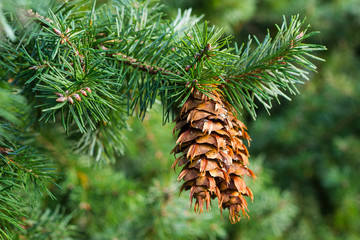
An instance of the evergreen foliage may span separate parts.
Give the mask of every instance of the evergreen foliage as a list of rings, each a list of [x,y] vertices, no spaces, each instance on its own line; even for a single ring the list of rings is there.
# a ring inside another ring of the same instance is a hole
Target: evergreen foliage
[[[237,39],[244,39],[249,31],[262,37],[264,28],[274,29],[271,25],[279,22],[281,15],[299,14],[306,17],[314,29],[321,30],[320,34],[309,40],[313,43],[319,43],[326,44],[329,50],[321,53],[321,57],[326,59],[326,63],[321,66],[317,75],[311,77],[311,81],[303,86],[298,87],[302,94],[290,103],[283,102],[280,106],[274,105],[270,117],[262,109],[258,109],[258,117],[256,121],[251,121],[249,127],[253,143],[250,149],[252,156],[264,154],[264,169],[272,169],[276,186],[285,191],[290,191],[297,209],[297,214],[282,239],[358,239],[360,235],[359,229],[355,226],[359,220],[360,214],[358,201],[359,185],[355,179],[358,174],[359,166],[357,159],[359,137],[359,80],[359,49],[360,43],[359,30],[359,1],[326,1],[316,0],[294,1],[280,0],[274,1],[267,0],[263,1],[237,1],[257,6],[252,16],[245,20],[239,19],[232,30]],[[191,3],[195,13],[202,11],[201,1],[172,1],[175,6],[189,7]],[[211,14],[218,9],[212,8],[205,15],[206,19],[217,18],[217,14]],[[252,232],[248,229],[243,231],[234,231],[234,236],[246,232]],[[275,239],[274,235],[269,231],[265,239]],[[216,19],[223,24],[226,20]],[[205,6],[211,7],[212,3]]]
[[[49,11],[20,9],[0,8],[1,31],[9,37],[0,37],[0,111],[1,203],[1,239],[58,239],[60,235],[66,239],[107,239],[126,238],[167,239],[172,236],[178,239],[227,237],[227,232],[236,231],[213,215],[197,216],[182,208],[185,197],[174,198],[178,186],[173,184],[175,179],[168,174],[169,167],[166,156],[172,147],[156,141],[171,138],[169,127],[161,132],[154,130],[155,123],[148,124],[154,118],[159,125],[161,115],[164,123],[170,122],[195,89],[208,96],[216,90],[241,114],[245,109],[251,117],[256,118],[257,105],[261,103],[268,111],[272,106],[272,100],[298,93],[295,85],[308,79],[309,72],[317,70],[312,60],[322,60],[312,55],[314,51],[324,50],[324,46],[302,42],[318,32],[309,32],[303,21],[296,15],[277,28],[273,38],[269,31],[262,42],[255,37],[249,37],[248,42],[240,46],[232,42],[232,37],[223,37],[225,30],[200,22],[200,18],[191,16],[190,10],[181,12],[171,21],[165,16],[163,7],[154,1],[119,0],[98,2],[75,0],[62,4],[46,3]],[[258,195],[265,194],[270,198],[255,200],[253,217],[258,223],[243,225],[253,230],[243,236],[251,236],[260,226],[273,231],[277,238],[285,235],[299,210],[294,205],[293,197],[288,193],[280,193],[276,187],[270,187],[265,191],[267,183],[260,180]],[[154,114],[149,120],[147,113],[150,108],[162,104],[162,114]],[[129,116],[135,115],[145,121],[141,124],[131,117],[133,133],[129,133]],[[67,211],[63,215],[50,199],[54,197]],[[90,168],[95,162],[106,162],[114,165]],[[32,204],[39,201],[34,192],[43,197],[44,206]],[[279,210],[265,216],[271,206],[278,206]],[[275,224],[273,220],[282,217],[284,224]],[[269,185],[272,181],[269,173],[263,173],[264,179],[269,176]],[[261,160],[254,166],[261,172]],[[124,152],[125,138],[129,149]],[[147,133],[145,140],[140,136]]]

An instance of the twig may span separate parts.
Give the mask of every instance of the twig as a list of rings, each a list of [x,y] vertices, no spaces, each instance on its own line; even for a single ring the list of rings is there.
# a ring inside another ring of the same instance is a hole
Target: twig
[[[112,54],[108,54],[111,56],[120,56],[120,57],[125,60],[123,62],[135,68],[137,68],[140,70],[148,72],[151,74],[156,74],[158,73],[164,75],[174,74],[178,75],[181,73],[179,72],[174,73],[161,67],[156,67],[149,65],[145,63],[139,62],[137,59],[133,58],[121,53],[114,53]],[[107,47],[103,46],[99,46],[99,48],[106,51],[106,50],[110,50]]]

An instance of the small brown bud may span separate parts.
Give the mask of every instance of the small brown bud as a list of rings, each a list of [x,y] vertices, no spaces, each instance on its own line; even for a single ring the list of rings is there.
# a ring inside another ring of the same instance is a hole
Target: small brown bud
[[[12,149],[0,147],[0,154],[4,155],[8,155],[10,153],[8,152],[13,152],[13,150]]]
[[[290,48],[293,48],[294,46],[293,40],[291,40],[290,44]]]
[[[71,96],[68,97],[68,103],[69,101],[72,105],[74,102]]]
[[[186,85],[186,87],[189,87],[190,86],[190,82],[187,82]]]
[[[299,33],[296,37],[295,40],[299,40],[300,39],[304,36],[304,32]]]
[[[60,93],[57,92],[54,94],[60,97],[62,97],[64,96]]]
[[[193,80],[194,83],[198,83],[198,80],[196,79]]]
[[[196,58],[194,59],[196,59],[200,57],[200,54],[198,53],[196,53],[194,57]]]
[[[73,96],[76,100],[81,101],[81,96],[80,98],[79,94],[75,94],[77,93],[73,94]]]
[[[67,97],[62,97],[64,96],[57,98],[56,101],[59,102],[65,102],[67,99]]]
[[[83,96],[87,96],[87,92],[85,90],[81,89],[80,92]]]
[[[108,48],[104,46],[100,45],[99,48],[103,50],[108,50]]]
[[[80,209],[87,210],[85,211],[90,211],[91,209],[91,205],[89,203],[85,202],[81,202],[79,205]]]
[[[55,28],[53,28],[54,31],[57,35],[62,36],[62,35],[61,31]]]
[[[91,89],[88,87],[83,88],[88,92],[91,93]]]
[[[188,65],[185,67],[185,71],[189,71],[189,70],[191,67],[192,66]]]
[[[206,49],[204,49],[208,51],[211,50],[211,44],[210,43],[206,45]]]

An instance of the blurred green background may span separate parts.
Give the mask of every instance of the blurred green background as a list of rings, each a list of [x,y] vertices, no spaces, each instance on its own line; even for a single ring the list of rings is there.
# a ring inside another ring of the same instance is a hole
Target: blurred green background
[[[215,201],[210,213],[195,214],[189,206],[188,192],[178,197],[179,185],[176,180],[177,174],[170,168],[174,159],[170,152],[176,142],[171,132],[173,125],[161,126],[161,105],[153,107],[143,122],[133,117],[129,121],[129,127],[125,134],[126,151],[114,165],[99,164],[79,154],[67,151],[70,143],[59,137],[61,130],[43,131],[39,140],[57,160],[62,177],[58,183],[62,188],[52,187],[52,191],[57,198],[55,201],[45,197],[37,200],[36,204],[44,211],[40,214],[36,212],[27,220],[33,235],[49,231],[48,238],[36,238],[43,239],[224,239],[232,240],[251,239],[360,239],[360,182],[358,177],[360,170],[360,70],[360,0],[196,0],[163,0],[164,10],[174,17],[178,9],[192,8],[195,15],[201,15],[212,24],[227,28],[227,33],[233,35],[238,43],[246,42],[249,34],[255,35],[261,40],[268,29],[275,34],[275,24],[281,24],[283,15],[289,19],[294,13],[307,18],[306,23],[311,24],[311,30],[322,32],[308,41],[328,46],[328,50],[319,54],[326,62],[317,62],[318,73],[310,76],[311,80],[303,86],[298,86],[301,93],[290,102],[282,98],[281,105],[275,103],[270,116],[260,107],[256,122],[244,113],[241,118],[248,127],[252,142],[250,148],[250,166],[258,177],[256,181],[246,179],[254,193],[254,203],[249,203],[250,219],[244,218],[239,224],[231,225],[225,213],[222,221]],[[58,209],[59,214],[68,217],[40,222],[41,217],[47,213],[47,209]],[[36,239],[14,233],[14,239]],[[38,11],[45,12],[34,0],[31,6]],[[64,229],[56,227],[57,221],[63,222]],[[74,233],[64,238],[66,230]],[[35,224],[32,219],[37,219]]]

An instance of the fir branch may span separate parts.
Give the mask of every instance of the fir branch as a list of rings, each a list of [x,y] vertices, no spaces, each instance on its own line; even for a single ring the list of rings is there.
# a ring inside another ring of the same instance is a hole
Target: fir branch
[[[57,174],[50,161],[43,156],[35,153],[34,151],[27,147],[23,147],[23,148],[12,151],[8,156],[3,156],[3,160],[5,164],[6,162],[6,167],[4,167],[4,171],[9,171],[14,172],[25,186],[25,188],[28,192],[32,188],[42,196],[45,191],[49,196],[54,197],[51,193],[47,188],[48,183],[54,183],[54,181],[57,177]]]
[[[101,111],[91,111],[91,109],[101,109],[118,103],[128,92],[132,92],[133,103],[129,106],[133,112],[139,102],[141,110],[140,115],[144,114],[149,105],[153,104],[154,98],[148,99],[149,88],[154,88],[148,85],[149,81],[142,87],[145,81],[139,80],[147,77],[139,77],[138,71],[130,72],[132,79],[140,79],[135,81],[125,82],[127,76],[114,69],[114,64],[124,63],[149,75],[160,73],[168,75],[169,70],[165,70],[161,67],[153,67],[155,61],[159,62],[156,56],[170,50],[169,41],[164,41],[169,36],[169,31],[162,33],[155,29],[160,20],[154,18],[155,24],[150,25],[146,17],[150,18],[155,16],[149,16],[150,11],[144,11],[144,7],[129,16],[123,5],[123,11],[115,15],[110,15],[106,12],[93,8],[89,25],[80,28],[85,31],[75,29],[70,31],[68,26],[74,26],[84,24],[78,21],[64,22],[67,18],[62,19],[51,13],[51,20],[37,14],[29,13],[44,26],[44,32],[40,34],[35,52],[29,53],[24,49],[24,55],[31,64],[27,69],[39,71],[49,66],[48,74],[37,73],[29,78],[26,83],[30,83],[36,79],[41,80],[36,87],[39,97],[51,96],[51,88],[54,94],[61,94],[57,101],[61,103],[55,106],[49,102],[41,103],[37,106],[42,107],[45,114],[41,118],[46,120],[55,119],[56,112],[65,108],[69,108],[62,116],[65,128],[69,129],[72,120],[74,120],[82,132],[86,131],[85,126],[90,126],[92,130],[95,125],[91,119],[105,121],[109,121]],[[82,102],[77,105],[77,112],[71,109],[71,105],[77,103],[71,96],[85,87],[91,87],[94,97],[98,96],[104,101],[108,101],[107,106],[95,106],[85,109]],[[116,92],[120,92],[122,96],[116,97],[114,92],[101,87],[105,82],[99,84],[101,79],[108,78],[107,82],[115,86]],[[130,25],[123,27],[128,18],[143,16],[141,25],[136,26]],[[71,86],[72,82],[63,77],[68,76],[75,80],[79,79],[76,75],[77,68],[83,72],[80,76],[82,83]],[[134,52],[138,54],[133,57],[118,53],[119,48],[126,52]],[[92,61],[93,57],[89,55],[92,51],[100,61],[95,68]],[[107,14],[106,18],[98,17],[108,22],[96,23],[97,15]],[[89,108],[92,113],[85,120],[80,112],[88,112]],[[100,87],[108,100],[98,95],[99,91],[93,91]],[[111,55],[114,59],[104,58],[104,54],[109,57],[109,46],[112,52],[118,52]],[[92,83],[91,75],[97,75],[101,77]],[[54,38],[50,32],[61,38],[54,43]],[[90,41],[86,29],[93,32]],[[70,51],[74,55],[74,59],[68,60]],[[148,47],[143,47],[148,40],[152,42]],[[51,59],[51,64],[40,59]],[[72,115],[74,119],[67,118],[65,122],[65,116]],[[67,69],[59,70],[59,67],[64,68],[64,62]],[[76,35],[76,45],[72,39]],[[62,45],[67,44],[72,51]],[[141,49],[147,52],[141,51],[134,51],[134,49]],[[140,56],[141,59],[137,60],[136,56]],[[49,53],[48,49],[55,49]],[[160,83],[156,80],[155,86]],[[94,74],[89,73],[89,68]],[[96,52],[95,48],[101,50]],[[121,26],[115,22],[120,22]],[[71,104],[61,104],[67,102]],[[126,41],[121,39],[130,39]],[[25,76],[16,76],[20,78]],[[115,29],[111,29],[114,25]]]
[[[81,27],[85,31],[93,31],[94,39],[86,42],[94,44],[88,46],[89,51],[94,47],[100,50],[93,53],[100,58],[103,54],[113,59],[106,58],[100,68],[107,68],[114,73],[114,77],[117,81],[116,85],[122,85],[121,90],[117,87],[117,91],[130,100],[128,106],[130,115],[140,106],[139,116],[144,116],[147,109],[153,105],[157,95],[157,90],[169,79],[181,74],[176,61],[172,60],[170,65],[165,62],[165,55],[180,57],[174,51],[173,42],[177,41],[173,36],[183,34],[184,30],[195,23],[200,18],[192,18],[189,10],[182,15],[180,11],[178,16],[169,26],[160,22],[156,8],[148,9],[147,3],[139,5],[135,12],[126,11],[129,6],[120,2],[121,7],[116,14],[109,16],[108,12],[93,8],[88,26]],[[64,49],[63,44],[68,44],[74,55],[79,57],[80,67],[85,74],[90,59],[79,46],[83,43],[81,31],[77,31],[75,26],[80,22],[63,22],[68,19],[68,15],[62,19],[50,12],[51,18],[47,18],[28,10],[27,15],[35,19],[44,27],[45,33],[39,35],[42,37],[51,32],[60,37],[61,41],[51,47],[55,50],[49,55],[42,56],[45,51],[45,44],[49,45],[54,38],[48,34],[47,39],[36,41],[43,43],[37,44],[39,56],[34,58],[34,53],[23,52],[31,64],[27,69],[37,71],[52,66],[44,72],[55,70],[60,66],[58,61],[41,61],[35,58],[49,59],[56,59],[57,55],[63,55],[62,62],[67,57],[60,53],[60,49]],[[78,86],[75,90],[65,89],[52,80],[48,81],[41,77],[42,81],[50,84],[50,88],[42,84],[36,88],[42,96],[49,96],[51,87],[55,89],[54,94],[58,93],[63,95],[56,100],[61,103],[67,101],[74,105],[73,97],[64,95],[64,91],[75,92],[85,85]],[[48,103],[40,103],[39,107],[44,108],[45,114],[42,118],[46,120],[55,119],[56,112],[63,108],[72,107],[67,104],[60,104],[54,106]],[[89,120],[81,120],[81,115],[71,113],[80,130],[85,131],[85,125],[94,126]],[[131,72],[122,66],[118,66],[121,70],[114,70],[113,63],[117,65],[122,64],[133,67]],[[127,24],[132,19],[141,19],[142,23],[138,25]],[[40,76],[40,72],[27,79],[28,84]],[[76,61],[67,60],[69,71]],[[75,45],[70,38],[75,35],[79,36]],[[108,22],[98,22],[104,15]],[[63,121],[68,130],[70,121]],[[192,20],[188,27],[184,25]],[[73,30],[69,30],[67,26],[72,26]],[[82,111],[88,111],[79,105]],[[96,115],[103,121],[109,121]],[[165,25],[167,30],[163,31]],[[124,71],[128,73],[124,75]]]
[[[0,88],[0,182],[0,237],[3,239],[10,239],[11,233],[15,228],[20,231],[23,231],[21,218],[25,216],[24,208],[26,204],[24,200],[20,195],[31,197],[33,193],[38,193],[42,195],[44,192],[51,196],[51,192],[47,189],[49,182],[51,185],[57,176],[51,161],[36,153],[33,148],[25,146],[19,141],[25,137],[23,131],[25,123],[24,120],[29,113],[29,109],[24,98],[17,94],[16,88],[9,89],[10,85],[1,81]]]
[[[27,217],[25,217],[23,222],[21,231],[14,231],[12,234],[13,237],[17,237],[29,239],[65,239],[70,240],[75,239],[79,239],[78,231],[76,226],[70,223],[73,217],[73,214],[66,215],[61,209],[58,205],[54,210],[46,209],[43,212],[40,207],[33,209],[26,209],[29,213]]]
[[[279,101],[278,96],[282,96],[289,100],[286,91],[293,95],[298,93],[295,83],[303,83],[302,79],[307,80],[308,71],[304,70],[316,71],[316,66],[307,59],[311,58],[317,60],[323,60],[314,56],[310,52],[325,50],[324,46],[302,43],[303,40],[317,33],[313,32],[306,34],[308,28],[302,29],[305,20],[300,20],[298,16],[293,16],[288,26],[285,18],[283,25],[278,28],[278,32],[274,39],[271,39],[269,32],[261,44],[255,36],[254,38],[258,46],[251,52],[251,45],[252,41],[250,38],[245,48],[243,46],[235,51],[240,58],[233,63],[233,67],[227,70],[223,90],[228,99],[239,112],[243,108],[247,109],[254,119],[256,116],[256,98],[268,111],[272,106],[272,101],[274,97]]]
[[[54,180],[58,177],[53,167],[53,163],[41,155],[37,154],[31,149],[27,147],[18,148],[17,144],[7,144],[6,147],[1,146],[0,159],[0,213],[0,222],[2,227],[0,230],[0,236],[5,236],[5,239],[11,239],[9,233],[13,232],[9,229],[17,228],[20,232],[24,231],[23,226],[22,218],[26,216],[24,209],[26,206],[26,198],[30,198],[34,199],[32,194],[38,193],[42,196],[45,191],[50,197],[55,198],[48,189],[49,183],[54,185]],[[0,143],[5,144],[3,140],[0,134]],[[25,198],[19,196],[19,195],[27,196]]]
[[[23,230],[21,227],[21,222],[20,217],[25,216],[22,210],[25,205],[18,197],[17,190],[21,189],[21,182],[14,172],[4,170],[4,155],[0,154],[0,163],[1,167],[0,178],[0,231],[0,235],[1,239],[10,239],[11,228],[15,227],[19,230]]]

